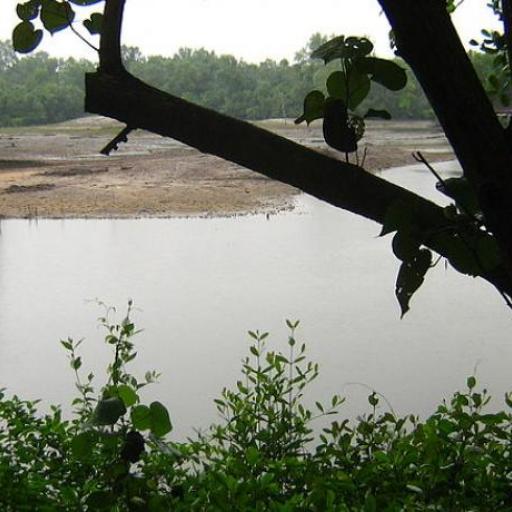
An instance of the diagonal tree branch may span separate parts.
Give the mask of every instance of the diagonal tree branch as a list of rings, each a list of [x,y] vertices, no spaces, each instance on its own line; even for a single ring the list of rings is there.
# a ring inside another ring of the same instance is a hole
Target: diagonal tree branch
[[[406,205],[416,227],[426,235],[423,243],[442,255],[447,255],[447,250],[427,234],[449,228],[449,222],[439,206],[409,191],[370,174],[360,167],[331,158],[248,123],[226,116],[153,88],[127,73],[122,65],[120,51],[120,31],[125,0],[106,0],[105,14],[100,49],[100,67],[98,72],[86,75],[86,111],[117,119],[132,128],[141,128],[178,140],[203,152],[213,154],[295,187],[326,202],[383,224],[390,207],[398,203]],[[503,268],[497,268],[482,276],[501,291],[512,296],[512,282]]]

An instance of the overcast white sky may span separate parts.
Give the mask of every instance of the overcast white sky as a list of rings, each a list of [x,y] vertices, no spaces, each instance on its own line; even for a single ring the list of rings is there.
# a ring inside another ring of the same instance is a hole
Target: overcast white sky
[[[146,55],[156,54],[173,55],[180,47],[205,48],[221,53],[229,53],[250,62],[258,62],[267,58],[278,60],[285,58],[292,60],[296,51],[303,47],[311,35],[317,31],[326,34],[367,35],[376,43],[377,54],[389,53],[387,36],[389,28],[385,16],[381,14],[377,0],[131,0],[127,0],[123,40],[124,44],[139,46]],[[486,6],[486,0],[466,0],[454,18],[464,43],[479,35],[481,28],[493,25],[494,20]],[[71,34],[59,33],[52,37],[47,34],[41,48],[53,55],[83,57],[95,59],[95,53]],[[0,40],[8,39],[17,21],[15,7],[19,0],[0,0],[2,7],[0,18]],[[78,8],[80,19],[85,18],[85,9]]]

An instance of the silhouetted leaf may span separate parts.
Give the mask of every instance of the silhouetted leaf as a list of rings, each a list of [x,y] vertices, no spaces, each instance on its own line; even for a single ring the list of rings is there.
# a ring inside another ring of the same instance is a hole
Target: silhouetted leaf
[[[365,115],[364,116],[365,119],[370,118],[377,118],[386,120],[390,120],[392,117],[390,113],[386,110],[382,109],[383,110],[369,109]]]
[[[88,31],[91,35],[100,34],[101,32],[103,20],[103,14],[99,13],[93,13],[89,19],[84,20],[83,24]]]
[[[75,17],[75,13],[67,2],[62,2],[55,0],[45,0],[42,4],[40,17],[44,27],[52,34],[65,28],[71,24]]]
[[[417,291],[424,281],[424,277],[431,265],[432,259],[432,255],[430,251],[426,249],[420,249],[416,257],[412,260],[402,263],[397,277],[395,293],[401,308],[401,318],[409,311],[409,304],[413,294]]]
[[[436,188],[441,192],[454,200],[459,207],[459,209],[469,214],[473,215],[479,212],[480,209],[477,196],[470,184],[463,176],[459,178],[448,178],[442,183],[437,183]]]
[[[332,39],[315,50],[312,54],[312,58],[318,58],[323,59],[326,64],[337,58],[347,58],[351,59],[363,57],[371,53],[373,49],[373,45],[369,40],[365,38],[339,36]]]
[[[392,245],[393,252],[398,259],[405,262],[413,261],[418,255],[420,246],[420,242],[414,237],[407,232],[403,231],[398,231],[393,238]]]
[[[330,146],[342,152],[352,152],[357,150],[357,143],[355,129],[348,124],[348,119],[347,108],[342,100],[329,98],[325,104],[323,128],[323,133],[326,143]]]
[[[16,51],[20,53],[30,53],[40,44],[43,34],[42,30],[35,30],[34,25],[29,21],[23,21],[14,28],[13,35],[13,46]]]
[[[413,232],[417,230],[414,221],[414,204],[401,201],[396,201],[389,206],[385,214],[383,225],[379,236],[385,236],[385,235],[398,230],[404,232]]]
[[[30,0],[30,1],[16,5],[16,12],[19,18],[24,21],[30,21],[36,18],[39,13],[39,9],[40,5],[38,1]]]
[[[477,243],[477,248],[476,248],[479,261],[484,271],[488,272],[493,270],[503,262],[501,251],[495,238],[490,235],[480,237]]]
[[[321,91],[315,90],[309,93],[305,98],[304,103],[304,114],[295,120],[295,124],[299,124],[305,121],[309,124],[316,119],[322,118],[324,115],[325,95]]]
[[[407,83],[407,75],[405,70],[393,61],[374,57],[366,57],[357,61],[356,65],[359,71],[371,75],[372,80],[382,85],[393,92],[404,88]]]
[[[340,99],[347,105],[349,109],[354,110],[367,96],[371,87],[371,82],[367,75],[359,73],[354,67],[348,74],[348,79],[345,72],[339,71],[333,72],[329,77],[326,84],[328,92],[333,98]]]
[[[131,431],[126,434],[125,442],[121,451],[121,458],[126,461],[133,463],[135,463],[139,461],[144,450],[145,442],[143,436],[139,432],[135,431]]]

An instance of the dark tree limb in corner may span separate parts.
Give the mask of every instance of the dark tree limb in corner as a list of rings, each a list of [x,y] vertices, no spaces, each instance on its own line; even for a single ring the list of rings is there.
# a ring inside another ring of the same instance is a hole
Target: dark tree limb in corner
[[[399,202],[408,205],[417,226],[426,231],[441,230],[448,225],[442,209],[431,202],[402,188],[370,174],[360,167],[331,158],[248,123],[217,113],[156,89],[131,76],[122,66],[120,51],[120,38],[125,0],[106,0],[105,13],[100,48],[100,67],[98,72],[86,75],[86,111],[99,114],[116,119],[133,128],[141,128],[178,140],[203,152],[213,154],[290,185],[331,204],[383,224],[389,207]],[[482,276],[502,292],[512,295],[512,282],[509,275],[500,267]],[[424,243],[440,254],[445,256],[445,249],[429,239],[425,239]]]

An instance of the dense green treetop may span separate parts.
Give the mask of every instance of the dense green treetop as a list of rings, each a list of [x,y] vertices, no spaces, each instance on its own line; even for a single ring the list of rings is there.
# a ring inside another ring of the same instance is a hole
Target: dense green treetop
[[[295,117],[302,111],[303,97],[312,89],[324,87],[326,74],[329,70],[318,61],[313,61],[309,58],[312,51],[329,38],[315,33],[305,47],[297,52],[293,62],[267,60],[258,64],[252,64],[228,55],[219,55],[204,49],[195,50],[182,48],[172,57],[144,56],[137,47],[123,47],[123,56],[128,68],[137,76],[163,90],[172,91],[185,98],[218,111],[243,119],[255,119]],[[94,69],[95,63],[84,60],[54,58],[43,52],[20,58],[13,50],[10,42],[0,42],[0,126],[15,126],[58,122],[83,115],[84,73]],[[369,97],[361,107],[361,112],[370,105],[387,110],[397,119],[432,119],[432,111],[412,73],[408,73],[409,79],[406,88],[399,94],[393,94],[377,84],[372,90]],[[484,76],[492,66],[491,57],[481,53],[473,53],[473,61]]]

